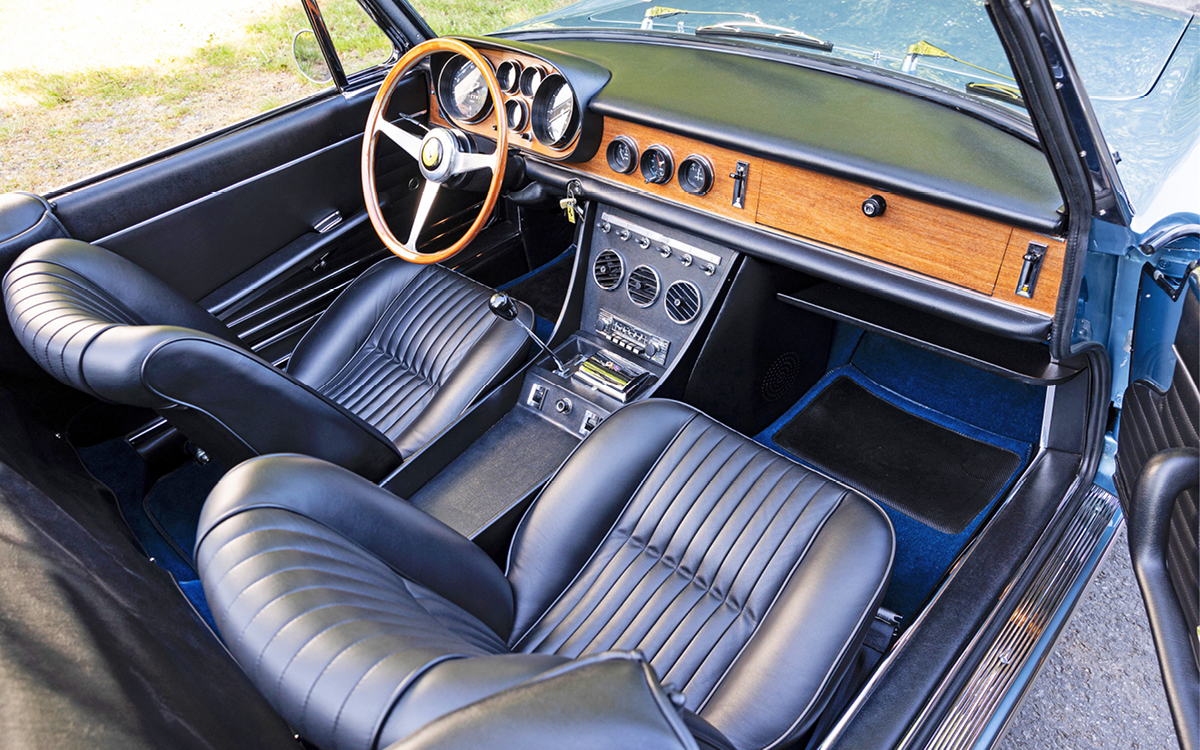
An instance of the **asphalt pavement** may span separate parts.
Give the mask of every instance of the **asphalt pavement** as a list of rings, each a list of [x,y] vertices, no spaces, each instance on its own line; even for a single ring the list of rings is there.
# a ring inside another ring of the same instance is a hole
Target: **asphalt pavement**
[[[1144,604],[1132,570],[1126,534],[1123,526],[1098,575],[1094,578],[1056,646],[1031,687],[998,748],[1002,750],[1054,749],[1139,750],[1178,750]]]

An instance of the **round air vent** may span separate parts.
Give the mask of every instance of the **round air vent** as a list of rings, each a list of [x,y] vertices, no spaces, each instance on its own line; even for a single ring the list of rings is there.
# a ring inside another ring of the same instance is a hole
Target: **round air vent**
[[[675,323],[686,324],[694,320],[700,311],[702,303],[701,293],[695,285],[687,281],[678,281],[671,284],[667,289],[664,300],[667,314]]]
[[[611,250],[603,250],[597,257],[593,266],[593,277],[597,284],[603,289],[611,291],[617,287],[623,275],[623,261],[617,253]]]
[[[653,304],[658,297],[660,289],[660,281],[658,273],[651,267],[646,265],[639,265],[632,270],[626,285],[627,292],[631,301],[638,307],[647,307]]]

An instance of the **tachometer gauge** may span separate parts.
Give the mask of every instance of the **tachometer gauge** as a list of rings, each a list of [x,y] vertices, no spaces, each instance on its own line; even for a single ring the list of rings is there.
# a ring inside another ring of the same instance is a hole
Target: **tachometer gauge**
[[[707,158],[697,155],[691,155],[681,161],[678,172],[678,181],[681,188],[689,194],[700,196],[705,195],[712,187],[714,174],[712,167]]]
[[[638,154],[636,145],[628,136],[619,136],[610,142],[606,150],[607,161],[611,169],[620,174],[629,174],[637,168],[638,160]]]
[[[506,119],[508,127],[515,132],[519,132],[525,128],[528,122],[528,109],[524,102],[517,99],[510,99],[505,103]]]
[[[564,76],[558,74],[553,74],[545,79],[538,88],[531,107],[532,125],[534,134],[543,145],[558,149],[568,145],[578,132],[580,120],[580,114],[574,92]]]
[[[477,122],[490,112],[492,104],[486,81],[482,73],[471,61],[461,56],[455,56],[443,69],[439,78],[438,97],[439,106],[453,119],[469,123]]]
[[[653,145],[646,149],[640,159],[640,167],[642,176],[647,183],[664,184],[670,181],[673,173],[673,160],[670,152],[665,146]]]
[[[532,66],[525,69],[520,75],[519,84],[520,93],[530,97],[534,96],[537,90],[545,77],[545,73],[540,69]]]
[[[501,63],[498,67],[496,73],[501,90],[507,93],[516,93],[519,87],[522,67],[519,62],[509,60]]]

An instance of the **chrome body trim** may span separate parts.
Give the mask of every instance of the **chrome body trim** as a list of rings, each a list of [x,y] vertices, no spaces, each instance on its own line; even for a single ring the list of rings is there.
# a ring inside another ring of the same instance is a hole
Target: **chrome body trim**
[[[990,748],[1001,736],[1017,705],[1050,652],[1076,604],[1104,558],[1124,518],[1117,497],[1094,484],[1088,491],[1048,558],[1024,592],[1015,609],[925,746],[938,750]]]

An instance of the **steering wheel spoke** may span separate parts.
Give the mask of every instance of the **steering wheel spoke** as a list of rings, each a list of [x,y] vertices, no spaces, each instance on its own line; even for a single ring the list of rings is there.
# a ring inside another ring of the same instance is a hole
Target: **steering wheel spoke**
[[[420,160],[423,137],[414,135],[402,129],[393,123],[381,118],[377,125],[378,132],[386,136],[415,160]]]
[[[405,248],[411,252],[416,253],[418,239],[427,222],[435,199],[441,187],[440,183],[428,180],[424,184],[419,201],[408,240],[405,244]]]
[[[487,169],[491,171],[495,170],[497,155],[493,154],[469,153],[460,153],[456,157],[451,175],[458,175],[483,169]]]

